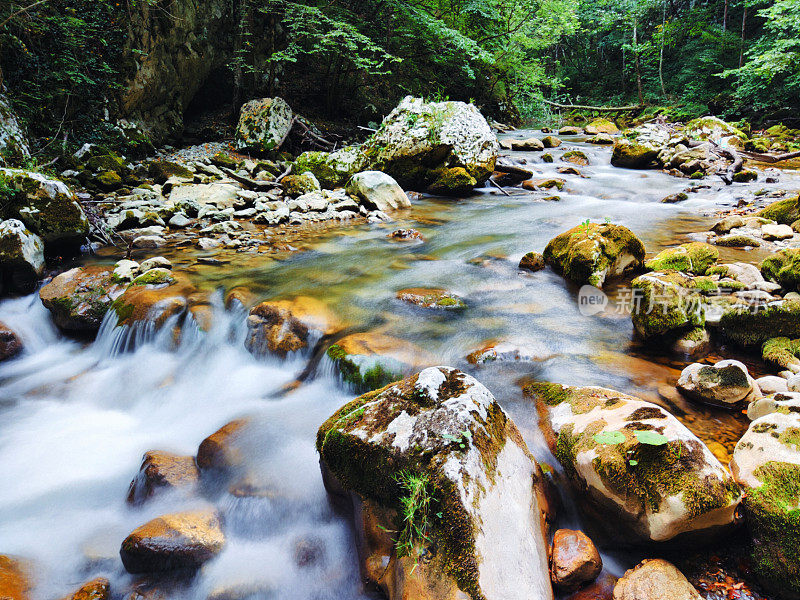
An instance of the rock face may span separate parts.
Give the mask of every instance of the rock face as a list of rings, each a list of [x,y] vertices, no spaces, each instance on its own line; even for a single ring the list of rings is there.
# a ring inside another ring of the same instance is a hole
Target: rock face
[[[695,363],[688,366],[683,370],[677,384],[678,389],[688,397],[709,404],[731,408],[741,408],[757,398],[761,397],[761,393],[744,364],[735,360],[722,360],[712,366]]]
[[[63,330],[74,332],[97,332],[107,311],[114,300],[124,292],[128,282],[121,282],[112,269],[100,266],[88,266],[86,267],[77,267],[60,274],[40,289],[39,295],[45,307],[50,311],[57,326]]]
[[[368,167],[391,175],[403,188],[423,191],[433,187],[439,194],[448,190],[456,192],[463,190],[464,183],[458,170],[463,168],[473,185],[486,181],[492,174],[499,148],[496,137],[485,119],[473,105],[454,101],[431,103],[408,96],[385,118],[377,132],[362,145],[360,150]],[[450,183],[451,178],[458,182]]]
[[[734,525],[736,509],[741,499],[741,492],[726,470],[703,443],[675,418],[657,405],[609,389],[597,387],[574,388],[546,383],[536,383],[526,388],[526,392],[536,398],[539,409],[544,415],[551,447],[570,480],[581,492],[585,509],[594,516],[593,522],[623,543],[679,541],[692,535],[704,538]]]
[[[719,251],[711,245],[700,242],[691,242],[672,248],[665,249],[644,264],[649,270],[665,272],[670,271],[676,271],[698,275],[704,275],[709,267],[719,259]]]
[[[644,561],[634,568],[627,571],[614,587],[613,600],[699,600],[703,598],[680,571],[672,564],[662,559],[653,559]]]
[[[87,218],[72,192],[62,181],[48,178],[39,173],[15,169],[0,169],[0,180],[14,191],[11,205],[5,209],[7,217],[18,218],[33,232],[43,239],[46,244],[73,245],[82,243],[89,231],[89,223]]]
[[[546,503],[541,472],[514,425],[486,388],[470,376],[449,367],[433,367],[383,389],[363,395],[341,408],[322,425],[316,438],[329,491],[352,497],[364,576],[381,587],[390,599],[453,600],[469,597],[490,600],[552,599],[548,569],[545,530]]]
[[[29,600],[33,584],[30,578],[30,567],[26,561],[7,555],[0,555],[0,598],[11,600]]]
[[[189,512],[169,514],[154,519],[136,529],[123,541],[120,554],[124,566],[129,573],[149,573],[196,568],[215,556],[222,550],[225,542],[218,515],[212,511],[201,510]]]
[[[6,162],[11,165],[30,157],[30,150],[24,133],[5,95],[0,94],[0,166]]]
[[[23,293],[29,293],[34,290],[45,267],[44,254],[44,245],[41,238],[28,230],[20,220],[10,219],[0,223],[0,271],[4,288],[13,291]]]
[[[190,492],[195,488],[199,480],[199,471],[192,456],[180,456],[168,452],[156,451],[148,451],[143,457],[139,473],[131,482],[127,499],[129,504],[137,505],[160,492],[180,489]]]
[[[545,249],[543,255],[546,262],[558,273],[578,284],[589,284],[600,288],[607,279],[640,269],[643,265],[645,250],[641,241],[626,227],[612,224],[587,223],[575,227],[551,240]]]
[[[409,208],[411,203],[404,191],[392,177],[380,171],[364,171],[354,175],[347,184],[347,193],[360,199],[361,203],[371,209],[387,212],[403,208]]]
[[[267,153],[278,149],[288,135],[293,123],[293,113],[288,104],[280,97],[251,100],[251,101],[242,106],[236,131],[235,137],[237,149],[247,149],[259,153]]]
[[[753,538],[753,567],[761,582],[780,598],[800,598],[800,557],[796,551],[800,542],[800,527],[797,507],[800,501],[800,415],[797,411],[798,403],[794,401],[772,403],[772,411],[754,420],[745,434],[736,446],[730,466],[735,479],[746,491],[744,507],[747,526]]]
[[[554,535],[551,554],[551,579],[554,585],[566,589],[574,589],[584,584],[595,580],[602,570],[602,560],[597,549],[591,540],[583,532],[565,529],[558,529]]]
[[[326,306],[314,298],[302,296],[293,299],[262,302],[251,309],[247,322],[248,328],[248,335],[245,343],[248,350],[256,356],[263,356],[269,354],[284,356],[288,353],[300,351],[312,346],[322,335],[333,333],[338,327],[336,319]]]

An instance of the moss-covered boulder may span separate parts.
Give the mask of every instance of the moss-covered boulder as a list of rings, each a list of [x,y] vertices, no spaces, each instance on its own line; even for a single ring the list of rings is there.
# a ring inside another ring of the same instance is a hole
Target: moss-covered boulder
[[[32,231],[41,237],[46,244],[63,245],[80,244],[89,233],[89,222],[83,210],[71,190],[61,181],[49,178],[39,173],[13,169],[0,169],[0,185],[11,189],[9,201],[4,210],[6,218],[18,218]]]
[[[30,152],[29,145],[24,132],[5,95],[0,94],[0,166],[4,165],[13,166],[22,162],[30,157]]]
[[[548,508],[542,472],[527,448],[517,428],[485,387],[469,375],[449,367],[434,367],[385,388],[360,396],[333,414],[318,430],[317,445],[328,490],[353,501],[362,572],[392,600],[412,597],[418,600],[454,600],[466,598],[493,600],[553,599],[548,569],[546,523]]]
[[[430,179],[427,189],[428,193],[439,195],[459,195],[468,194],[479,182],[472,176],[466,168],[459,166],[453,167],[441,167],[431,172]]]
[[[727,338],[744,347],[757,348],[771,338],[777,337],[800,338],[800,301],[787,300],[759,308],[743,307],[735,307],[723,313],[720,319],[719,328]]]
[[[578,284],[589,284],[600,288],[606,280],[642,268],[644,259],[645,249],[641,241],[626,227],[609,223],[601,224],[587,222],[575,227],[551,240],[546,247],[543,254],[546,262],[558,273]]]
[[[639,334],[645,338],[680,332],[689,328],[702,327],[705,323],[705,308],[694,278],[678,272],[660,273],[643,274],[631,282],[634,303],[631,312],[631,316],[634,327]]]
[[[798,196],[776,201],[770,204],[758,212],[757,216],[775,221],[778,223],[789,225],[800,219],[800,195]]]
[[[22,293],[29,293],[35,289],[45,267],[44,250],[44,243],[37,235],[29,231],[21,221],[13,218],[0,222],[0,274],[3,290]]]
[[[552,135],[549,135],[542,138],[542,143],[545,148],[556,148],[562,144],[562,140]]]
[[[742,493],[727,471],[704,444],[673,416],[659,406],[609,389],[597,387],[568,387],[550,383],[535,383],[525,388],[526,393],[534,397],[545,421],[546,437],[570,481],[579,489],[583,507],[593,517],[592,521],[623,543],[679,541],[690,536],[704,539],[728,529],[735,523],[735,515]]]
[[[775,337],[765,341],[762,346],[761,351],[763,360],[776,366],[783,370],[791,371],[796,373],[800,372],[800,339],[792,339],[785,337]]]
[[[281,185],[286,195],[292,198],[295,198],[307,193],[319,191],[321,190],[320,182],[317,179],[314,174],[308,171],[298,174],[292,174],[288,175],[281,180]]]
[[[113,267],[95,266],[87,266],[74,268],[58,275],[39,290],[40,300],[50,312],[56,325],[63,331],[93,333],[97,331],[113,301],[121,295],[127,287],[127,283],[120,280],[113,271]]]
[[[245,344],[248,350],[258,357],[272,354],[283,357],[292,352],[305,351],[322,336],[331,334],[340,328],[340,322],[325,304],[311,297],[300,296],[292,299],[268,301],[259,304],[252,308],[247,320],[248,332]]]
[[[543,269],[547,266],[543,255],[534,251],[532,251],[525,254],[520,261],[518,267],[520,269],[535,272]]]
[[[280,97],[251,100],[242,106],[235,135],[236,148],[248,150],[259,153],[266,153],[278,150],[288,135],[293,123],[293,113],[288,104]]]
[[[613,121],[603,118],[596,118],[589,123],[584,129],[584,130],[587,135],[605,134],[617,134],[621,132]]]
[[[720,407],[739,409],[744,407],[752,401],[761,397],[761,393],[755,381],[750,375],[746,366],[741,362],[734,360],[722,360],[712,366],[699,363],[694,363],[683,369],[677,383],[678,390],[691,399]]]
[[[689,121],[684,128],[684,133],[691,138],[701,140],[710,140],[719,141],[728,138],[738,138],[742,143],[747,140],[747,135],[739,129],[732,125],[714,116],[706,116]]]
[[[800,598],[800,554],[796,551],[800,545],[800,447],[800,413],[788,407],[778,407],[776,411],[755,419],[736,446],[730,466],[735,479],[746,491],[743,503],[747,526],[753,538],[752,550],[753,570],[763,585],[779,598]]]
[[[376,389],[398,380],[416,370],[433,364],[433,357],[414,344],[397,338],[377,333],[369,332],[351,334],[340,339],[328,348],[327,355],[333,362],[343,381],[359,391],[366,391]]]
[[[576,165],[583,166],[589,165],[590,163],[588,156],[583,152],[579,150],[572,150],[563,154],[561,158],[562,162],[568,162]]]
[[[308,151],[301,154],[293,164],[292,169],[294,173],[311,172],[325,189],[330,189],[344,186],[351,177],[366,166],[365,158],[360,152],[358,146],[346,146],[332,153],[320,151]]]
[[[155,573],[197,568],[221,552],[225,542],[219,517],[215,512],[208,510],[197,510],[186,512],[169,514],[158,517],[135,529],[122,543],[120,554],[124,567],[130,573]]]
[[[194,179],[194,173],[187,168],[177,163],[164,160],[152,161],[148,166],[148,176],[156,182],[154,183],[162,184],[171,178],[174,177],[190,180]]]
[[[786,248],[768,257],[762,261],[761,268],[761,272],[765,279],[779,284],[787,291],[800,291],[800,248]]]
[[[440,169],[463,168],[469,176],[479,183],[486,181],[492,174],[499,149],[497,138],[485,119],[474,105],[458,102],[426,102],[421,99],[408,96],[385,118],[379,128],[359,149],[369,169],[382,171],[392,176],[405,189],[424,191],[432,184],[438,181],[437,193],[447,192]],[[459,193],[464,189],[461,181],[451,192]]]
[[[204,309],[207,305],[207,298],[201,294],[186,276],[171,272],[165,269],[153,269],[136,277],[122,294],[113,301],[109,308],[115,312],[118,326],[131,326],[139,324],[147,324],[155,329],[159,329],[166,324],[172,316],[175,323],[189,314],[193,315],[202,329],[206,327]],[[147,275],[153,271],[166,271],[166,273],[157,273],[152,276]]]
[[[616,167],[636,169],[641,169],[648,168],[656,159],[660,151],[660,147],[643,142],[641,143],[624,138],[615,140],[612,153],[611,164]]]
[[[666,249],[645,263],[645,267],[650,270],[663,272],[676,271],[697,275],[704,275],[709,267],[719,259],[719,251],[711,245],[700,242],[691,242],[675,247]]]

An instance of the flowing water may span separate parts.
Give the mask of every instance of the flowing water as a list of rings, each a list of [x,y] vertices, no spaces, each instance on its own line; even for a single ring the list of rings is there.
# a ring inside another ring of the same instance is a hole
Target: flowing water
[[[577,289],[548,270],[522,274],[516,266],[524,252],[543,249],[549,238],[587,219],[625,224],[641,238],[649,252],[691,239],[693,233],[709,229],[713,211],[732,206],[761,186],[711,184],[680,204],[661,204],[662,197],[686,189],[690,182],[653,171],[631,171],[610,167],[610,149],[590,146],[575,138],[553,151],[555,164],[536,162],[541,153],[511,153],[545,176],[555,176],[561,153],[577,146],[589,155],[592,165],[579,168],[585,177],[570,176],[558,202],[542,200],[553,193],[512,190],[509,197],[489,187],[466,199],[423,198],[389,224],[361,224],[324,232],[303,243],[302,250],[275,257],[222,251],[213,255],[225,263],[202,266],[195,261],[206,252],[182,250],[164,254],[206,289],[214,290],[213,327],[204,333],[187,324],[176,348],[171,330],[126,332],[107,322],[92,344],[68,339],[58,333],[36,295],[0,302],[0,319],[20,334],[26,347],[22,355],[0,367],[0,552],[33,558],[38,572],[37,598],[61,597],[91,576],[106,575],[120,595],[138,579],[125,573],[117,554],[121,540],[135,527],[160,514],[195,507],[201,501],[179,496],[164,497],[134,509],[125,503],[127,489],[145,450],[160,449],[193,456],[201,440],[230,420],[245,415],[254,417],[259,434],[249,448],[274,493],[266,497],[238,497],[224,493],[214,500],[226,523],[226,549],[189,581],[180,582],[169,596],[203,599],[222,589],[251,590],[250,597],[308,599],[363,597],[348,521],[331,510],[323,487],[313,440],[319,424],[354,395],[342,387],[324,360],[311,379],[287,394],[283,389],[307,364],[303,356],[284,361],[256,359],[244,349],[245,312],[222,307],[223,292],[242,284],[263,298],[309,295],[327,302],[346,324],[410,340],[435,357],[437,362],[463,368],[484,383],[513,417],[536,457],[555,466],[539,432],[534,406],[522,397],[519,383],[532,379],[607,386],[664,403],[703,439],[720,442],[730,450],[745,427],[744,417],[690,405],[673,396],[659,397],[658,390],[673,383],[685,362],[650,355],[634,340],[629,316],[608,311],[596,316],[581,316],[576,301]],[[469,307],[464,312],[441,314],[406,305],[395,299],[397,289],[417,286],[446,288],[463,297]],[[470,365],[465,356],[491,338],[523,344],[534,360]],[[416,227],[427,240],[423,243],[396,242],[386,237],[393,229]],[[787,171],[773,188],[796,189],[800,178]],[[756,262],[757,254],[726,249],[724,258]],[[564,523],[580,526],[567,498]],[[614,572],[631,566],[607,555],[607,564]],[[297,560],[304,550],[315,560]]]

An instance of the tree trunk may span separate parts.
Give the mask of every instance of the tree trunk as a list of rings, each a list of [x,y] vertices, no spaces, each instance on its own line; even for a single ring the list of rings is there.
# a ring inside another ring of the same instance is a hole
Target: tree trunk
[[[636,72],[638,96],[640,105],[644,105],[640,66],[638,46],[637,35],[637,28],[638,24],[636,15],[634,17],[633,36],[635,67]]]
[[[722,28],[723,32],[725,32],[727,28],[728,8],[728,0],[724,0],[724,6],[723,17]]]
[[[663,75],[663,60],[665,41],[665,30],[666,8],[666,0],[663,0],[662,13],[662,17],[661,40],[659,58],[659,77],[662,95],[662,97],[666,98],[666,93]],[[641,104],[641,97],[640,102]]]
[[[746,16],[747,18],[747,6],[745,3],[742,20],[741,39],[739,61],[739,68],[743,67],[743,58],[745,42]]]

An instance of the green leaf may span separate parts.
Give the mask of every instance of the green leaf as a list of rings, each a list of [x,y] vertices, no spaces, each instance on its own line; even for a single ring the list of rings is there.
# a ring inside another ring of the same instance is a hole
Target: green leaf
[[[637,460],[632,459],[628,461],[631,466],[635,466],[639,463],[638,462]]]
[[[636,431],[634,434],[638,441],[644,444],[656,446],[660,446],[668,443],[669,439],[663,435],[653,431],[648,431]]]
[[[625,442],[626,439],[624,433],[617,431],[605,431],[597,434],[593,436],[594,441],[599,444],[608,445],[616,445]]]

